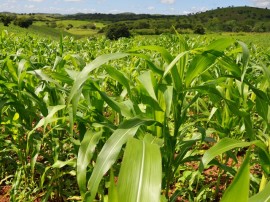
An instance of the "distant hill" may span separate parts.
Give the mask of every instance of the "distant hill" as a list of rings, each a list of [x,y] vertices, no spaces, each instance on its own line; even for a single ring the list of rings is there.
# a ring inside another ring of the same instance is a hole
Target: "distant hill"
[[[164,33],[174,33],[175,29],[180,33],[199,33],[198,30],[202,30],[201,33],[218,32],[270,32],[270,9],[250,7],[245,6],[243,7],[235,7],[219,8],[211,10],[205,12],[193,13],[186,15],[172,15],[150,14],[137,14],[128,12],[116,14],[92,13],[87,14],[83,13],[79,13],[71,15],[52,14],[44,13],[17,14],[13,13],[5,12],[0,13],[0,20],[2,15],[15,15],[19,18],[24,17],[28,17],[33,19],[34,23],[32,27],[38,32],[52,33],[53,36],[61,32],[81,37],[93,34],[103,34],[106,30],[106,25],[117,23],[125,23],[134,34],[153,35]]]
[[[232,20],[242,21],[251,20],[261,20],[265,21],[266,20],[270,20],[270,10],[266,8],[265,9],[261,8],[251,7],[228,7],[226,8],[218,8],[214,10],[210,10],[202,13],[195,14],[195,16],[211,19],[215,17],[216,17],[223,21]]]
[[[136,30],[142,30],[146,31],[151,29],[152,31],[161,32],[168,31],[173,25],[177,29],[181,31],[186,31],[195,29],[196,26],[201,25],[209,31],[219,31],[236,32],[240,31],[249,32],[266,32],[270,31],[270,10],[266,8],[260,8],[250,7],[244,6],[246,7],[236,7],[218,8],[216,9],[198,13],[193,13],[186,15],[161,15],[139,14],[130,13],[112,14],[93,13],[89,14],[81,14],[69,15],[63,16],[63,19],[92,20],[105,22],[107,23],[124,22],[129,25],[131,29]]]

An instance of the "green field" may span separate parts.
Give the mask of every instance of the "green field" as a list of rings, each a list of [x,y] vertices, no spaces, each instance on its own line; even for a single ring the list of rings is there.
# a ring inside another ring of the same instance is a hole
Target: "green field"
[[[265,201],[269,200],[270,177],[270,54],[269,33],[217,33],[202,35],[163,34],[152,36],[137,36],[111,41],[101,35],[97,35],[97,31],[80,29],[85,22],[66,20],[55,24],[63,24],[65,28],[52,28],[45,22],[36,22],[27,29],[12,25],[8,27],[0,26],[0,112],[0,201],[81,201],[128,202],[221,201]],[[104,23],[96,23],[97,28],[102,28]],[[70,30],[64,29],[70,24],[74,25]],[[48,17],[49,24],[54,20]]]

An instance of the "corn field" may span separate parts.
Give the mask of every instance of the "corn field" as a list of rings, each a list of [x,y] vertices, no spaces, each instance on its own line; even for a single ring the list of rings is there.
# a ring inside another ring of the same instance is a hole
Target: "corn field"
[[[270,107],[270,51],[251,47],[242,42],[228,37],[216,40],[200,37],[192,37],[180,35],[163,35],[151,38],[136,38],[112,41],[102,38],[75,40],[70,37],[60,37],[59,42],[28,35],[20,37],[2,30],[0,38],[0,107],[1,115],[0,154],[0,190],[8,189],[1,197],[11,201],[75,201],[134,202],[212,201],[263,202],[270,201]]]

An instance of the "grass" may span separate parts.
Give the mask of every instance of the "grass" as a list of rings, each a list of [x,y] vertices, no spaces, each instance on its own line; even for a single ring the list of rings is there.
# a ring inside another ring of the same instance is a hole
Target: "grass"
[[[1,24],[0,25],[0,30],[8,30],[8,31],[17,35],[20,36],[26,35],[39,36],[43,38],[50,38],[54,40],[59,40],[60,35],[62,34],[65,36],[71,36],[77,39],[85,37],[93,36],[97,35],[97,30],[87,29],[73,28],[69,30],[57,28],[53,28],[49,27],[44,23],[35,23],[32,25],[27,29],[12,25],[9,25],[9,27],[6,27]]]
[[[270,45],[270,41],[267,39],[270,37],[270,33],[222,33],[218,34],[214,33],[212,34],[208,34],[205,36],[212,38],[218,38],[231,37],[244,42],[249,45],[253,44],[260,48],[269,49]]]
[[[91,21],[81,20],[60,20],[56,21],[57,24],[61,24],[60,23],[66,26],[69,24],[71,24],[75,27],[79,27],[83,25],[86,25],[91,23],[95,24],[97,28],[101,28],[105,26],[103,23]]]

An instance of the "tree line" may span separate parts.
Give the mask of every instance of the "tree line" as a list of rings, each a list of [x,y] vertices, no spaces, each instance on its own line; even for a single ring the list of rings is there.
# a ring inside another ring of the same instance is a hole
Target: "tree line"
[[[191,33],[202,27],[207,31],[212,32],[270,32],[270,9],[256,8],[244,6],[245,7],[231,7],[233,6],[225,8],[219,8],[211,10],[205,12],[191,13],[187,15],[161,15],[139,14],[130,13],[114,14],[102,14],[98,13],[67,15],[60,17],[63,19],[98,21],[106,23],[106,24],[125,23],[129,29],[139,34],[158,34],[166,32],[172,32],[172,26],[180,33]]]
[[[1,16],[0,14],[0,20],[4,25],[5,26],[9,26],[13,21],[13,24],[23,28],[27,28],[31,25],[33,24],[33,19],[29,17],[21,17],[19,18],[15,15],[2,14]]]

